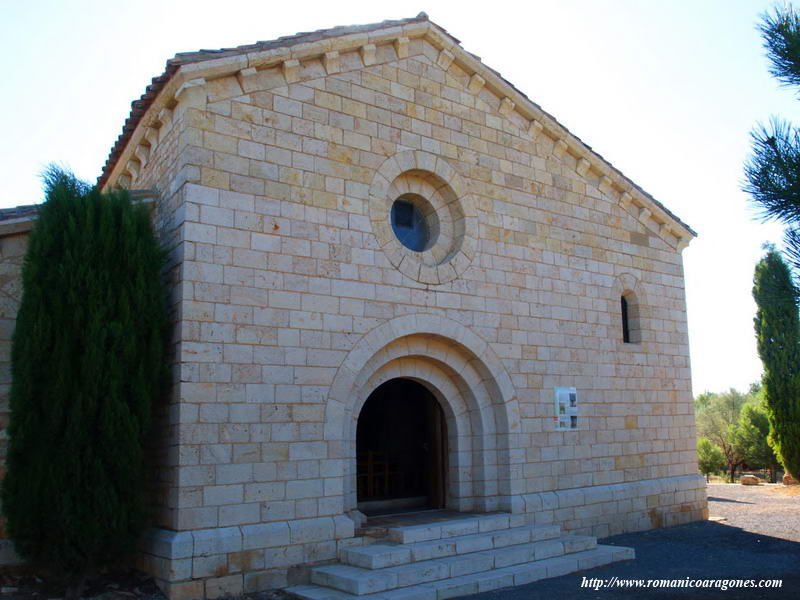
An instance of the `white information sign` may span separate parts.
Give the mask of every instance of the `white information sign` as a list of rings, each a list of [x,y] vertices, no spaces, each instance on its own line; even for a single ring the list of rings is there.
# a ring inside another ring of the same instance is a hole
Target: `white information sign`
[[[577,392],[575,387],[554,387],[555,397],[555,414],[554,419],[556,430],[573,430],[578,428],[578,415]]]

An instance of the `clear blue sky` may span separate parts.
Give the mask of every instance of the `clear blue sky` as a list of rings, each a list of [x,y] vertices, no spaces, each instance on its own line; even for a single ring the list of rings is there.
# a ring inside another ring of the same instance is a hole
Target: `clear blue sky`
[[[684,251],[694,392],[745,387],[760,377],[761,366],[756,355],[752,323],[755,306],[750,295],[753,271],[764,241],[780,241],[780,227],[756,223],[740,186],[752,126],[774,114],[797,117],[798,98],[769,77],[756,22],[771,3],[757,0],[670,0],[534,1],[493,5],[460,1],[429,0],[424,4],[367,2],[171,1],[33,1],[0,0],[0,64],[4,82],[0,96],[0,127],[5,155],[0,163],[1,207],[41,201],[40,171],[49,162],[65,163],[80,177],[94,182],[129,112],[131,100],[140,96],[151,78],[162,73],[165,61],[177,52],[244,44],[315,29],[413,16],[423,11],[582,139],[698,231],[699,237]]]

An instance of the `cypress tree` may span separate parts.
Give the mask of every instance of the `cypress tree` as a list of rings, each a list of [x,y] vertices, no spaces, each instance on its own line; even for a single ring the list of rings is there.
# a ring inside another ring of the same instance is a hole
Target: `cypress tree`
[[[12,344],[12,376],[7,473],[2,485],[2,503],[9,533],[20,556],[66,577],[76,594],[88,573],[132,551],[145,523],[143,438],[150,420],[151,406],[164,381],[166,305],[161,276],[164,255],[152,230],[147,207],[132,204],[126,191],[103,194],[60,169],[51,166],[44,175],[46,198],[30,236],[22,272],[22,297]]]
[[[797,294],[788,265],[774,248],[768,248],[767,255],[756,265],[753,293],[758,309],[754,320],[758,352],[763,364],[763,388],[770,429],[769,442],[786,471],[796,478],[800,475],[800,321],[798,317]]]

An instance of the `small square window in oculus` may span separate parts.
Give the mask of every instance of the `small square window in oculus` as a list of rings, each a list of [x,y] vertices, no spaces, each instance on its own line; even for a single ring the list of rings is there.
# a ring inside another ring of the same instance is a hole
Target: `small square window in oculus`
[[[393,230],[397,238],[405,247],[417,252],[422,252],[427,248],[429,241],[430,235],[428,222],[417,207],[412,203],[400,200],[396,200],[393,204],[391,210],[391,222]]]
[[[394,207],[394,222],[395,226],[400,227],[409,228],[413,227],[414,206],[408,202],[396,201]]]

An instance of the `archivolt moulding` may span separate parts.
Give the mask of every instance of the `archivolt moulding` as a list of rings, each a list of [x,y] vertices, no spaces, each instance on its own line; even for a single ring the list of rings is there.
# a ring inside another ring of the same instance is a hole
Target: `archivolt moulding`
[[[380,325],[361,338],[350,351],[338,371],[331,386],[326,405],[324,439],[329,445],[330,455],[345,459],[343,476],[344,508],[350,510],[356,507],[355,473],[356,453],[355,441],[357,421],[361,408],[371,392],[384,382],[394,378],[407,378],[419,382],[430,390],[443,408],[448,424],[450,472],[448,506],[456,510],[506,510],[517,512],[521,510],[522,477],[521,466],[524,461],[524,450],[521,446],[521,424],[519,406],[511,379],[500,360],[485,341],[459,323],[433,314],[412,314],[395,318]]]

